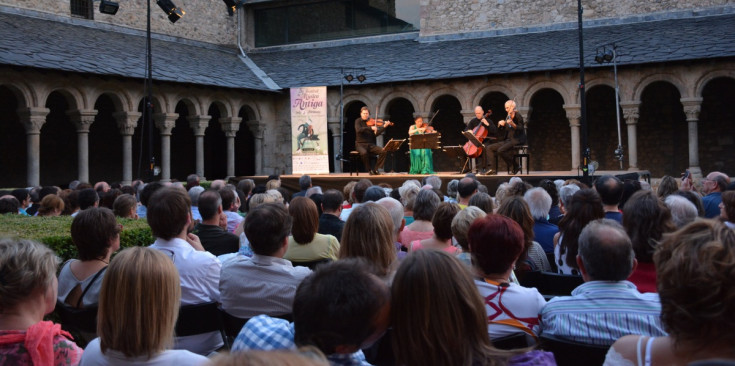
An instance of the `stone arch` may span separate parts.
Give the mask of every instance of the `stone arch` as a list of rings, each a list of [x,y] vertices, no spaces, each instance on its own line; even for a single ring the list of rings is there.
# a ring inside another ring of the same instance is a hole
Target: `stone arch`
[[[460,91],[454,88],[450,87],[443,87],[434,90],[427,96],[424,102],[425,103],[421,110],[424,111],[433,111],[433,107],[436,101],[443,96],[448,95],[454,97],[460,104],[463,109],[469,109],[473,106],[467,106],[467,99],[465,95]]]
[[[699,164],[703,173],[714,171],[721,171],[731,176],[735,175],[735,111],[732,107],[735,102],[735,78],[725,74],[710,78],[703,86],[701,90],[701,107],[696,124],[698,142]]]
[[[221,118],[226,118],[231,116],[231,110],[228,106],[228,104],[218,99],[215,99],[211,101],[208,109],[208,113],[213,109],[211,108],[216,108],[219,114],[218,117]]]
[[[75,88],[70,88],[66,86],[60,85],[52,85],[45,89],[42,95],[41,99],[43,101],[42,105],[45,105],[49,97],[52,93],[57,92],[64,98],[68,106],[68,110],[74,110],[86,108],[92,108],[92,106],[85,106],[83,95],[81,91]]]
[[[241,117],[243,121],[254,120],[262,120],[262,114],[259,107],[259,103],[255,103],[242,101],[239,101],[237,111],[238,111],[237,116]],[[243,115],[243,111],[245,111],[245,118]]]
[[[686,89],[685,84],[680,78],[670,73],[657,73],[646,76],[638,81],[633,88],[633,101],[640,101],[643,93],[647,86],[658,81],[663,81],[672,84],[679,92],[681,98],[686,98],[690,96]]]
[[[183,103],[187,110],[189,116],[197,116],[202,114],[201,104],[197,97],[189,95],[180,94],[175,97],[175,108],[179,108],[179,103]]]
[[[346,111],[348,105],[354,102],[359,102],[364,104],[368,106],[375,105],[375,101],[371,98],[364,94],[360,93],[355,93],[343,96],[343,104]],[[338,109],[335,115],[339,116],[339,112]],[[339,105],[336,107],[339,108]]]
[[[501,93],[507,96],[511,95],[512,93],[511,89],[507,85],[503,84],[494,84],[496,85],[491,85],[483,87],[476,92],[472,98],[472,106],[469,108],[473,108],[476,106],[480,105],[482,100],[490,93]]]
[[[550,87],[534,89],[533,93],[529,95],[527,106],[532,109],[526,117],[526,122],[527,141],[530,153],[530,165],[532,170],[569,170],[568,162],[571,158],[572,144],[569,124],[564,107],[564,96],[557,89]],[[545,84],[549,87],[553,84]]]
[[[399,98],[402,98],[410,102],[414,110],[417,111],[419,104],[415,96],[408,92],[398,90],[400,91],[393,91],[382,97],[378,102],[381,109],[380,115],[388,115],[388,105],[393,101]]]
[[[5,87],[18,99],[18,108],[26,108],[36,106],[37,97],[34,89],[24,82],[12,80],[14,81],[8,80],[7,82],[3,81],[0,81],[0,87]]]
[[[24,123],[20,119],[18,112],[19,109],[25,109],[29,107],[26,103],[28,90],[23,90],[16,85],[0,83],[0,115],[4,116],[0,120],[0,186],[5,187],[22,187],[27,185],[26,176],[27,169],[26,162],[28,158],[27,153],[27,141]]]
[[[531,84],[522,92],[520,100],[516,101],[518,107],[531,105],[531,100],[537,92],[543,89],[551,89],[557,92],[562,98],[565,104],[571,104],[571,99],[578,100],[579,98],[578,92],[573,97],[567,88],[556,82],[545,80],[542,81],[536,82]]]
[[[241,126],[235,137],[235,176],[254,175],[256,172],[256,156],[260,156],[255,152],[255,134],[251,131],[250,127],[246,125],[246,122],[251,120],[260,121],[259,112],[249,103],[242,103],[236,115],[242,119]]]
[[[661,78],[650,78],[640,92],[639,118],[636,128],[639,168],[651,171],[653,176],[659,176],[668,175],[675,176],[688,167],[688,125],[681,101],[682,97],[681,90],[669,80]]]
[[[728,78],[735,79],[735,70],[715,70],[703,74],[701,77],[696,80],[694,88],[694,97],[701,97],[704,89],[710,81],[717,78],[724,77]]]

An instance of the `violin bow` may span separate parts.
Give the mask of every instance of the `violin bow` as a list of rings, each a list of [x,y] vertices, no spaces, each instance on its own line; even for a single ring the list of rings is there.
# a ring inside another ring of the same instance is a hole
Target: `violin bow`
[[[440,109],[438,109],[427,124],[428,126],[432,126],[431,125],[434,119],[438,114],[440,111]]]

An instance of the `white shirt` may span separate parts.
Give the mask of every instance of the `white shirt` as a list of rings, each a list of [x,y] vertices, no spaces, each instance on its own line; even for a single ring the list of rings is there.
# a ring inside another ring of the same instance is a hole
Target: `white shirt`
[[[104,355],[101,351],[99,338],[96,338],[89,343],[85,349],[79,366],[98,366],[117,365],[144,366],[193,365],[206,365],[209,361],[207,357],[184,350],[166,350],[154,356],[150,359],[146,359],[147,355],[132,358],[128,358],[120,352],[109,349]]]
[[[350,215],[353,210],[361,205],[361,203],[353,203],[351,207],[343,209],[340,215],[340,219],[345,222],[346,222]]]
[[[189,243],[182,239],[176,238],[169,241],[159,238],[149,247],[161,251],[172,259],[179,273],[181,286],[181,304],[185,305],[205,303],[215,301],[220,302],[219,283],[221,264],[212,253],[196,251]],[[223,343],[219,331],[203,334],[176,338],[175,349],[184,349],[204,355],[208,354],[220,347]]]
[[[299,285],[305,277],[312,273],[310,269],[298,266],[294,267],[290,261],[280,258],[254,254],[252,258],[241,255],[237,255],[223,263],[219,285],[221,296],[222,308],[228,313],[236,317],[249,318],[262,314],[273,315],[280,315],[292,313],[292,305],[296,290]]]
[[[234,212],[227,210],[229,211],[224,211],[227,217],[227,231],[232,233],[233,232],[234,232],[237,227],[244,218],[237,213],[238,212]]]

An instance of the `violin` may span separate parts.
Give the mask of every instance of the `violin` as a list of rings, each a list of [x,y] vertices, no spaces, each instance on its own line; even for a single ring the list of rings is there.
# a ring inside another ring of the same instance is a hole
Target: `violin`
[[[479,147],[474,145],[472,142],[468,141],[463,147],[464,150],[468,157],[473,158],[477,158],[482,154],[483,148],[482,146]],[[473,130],[473,134],[481,143],[487,136],[488,132],[484,125],[481,121]],[[487,119],[491,116],[492,112],[491,110],[488,110],[482,118]]]
[[[393,125],[393,123],[389,121],[385,121],[382,119],[380,119],[371,118],[366,121],[366,125],[370,127],[376,126],[379,127],[387,127]]]

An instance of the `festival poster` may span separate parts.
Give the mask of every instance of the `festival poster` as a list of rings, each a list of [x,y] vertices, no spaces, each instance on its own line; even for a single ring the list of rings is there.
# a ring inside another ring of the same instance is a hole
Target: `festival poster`
[[[290,88],[291,102],[292,168],[294,174],[329,174],[327,110],[327,90],[325,85],[318,87]]]

